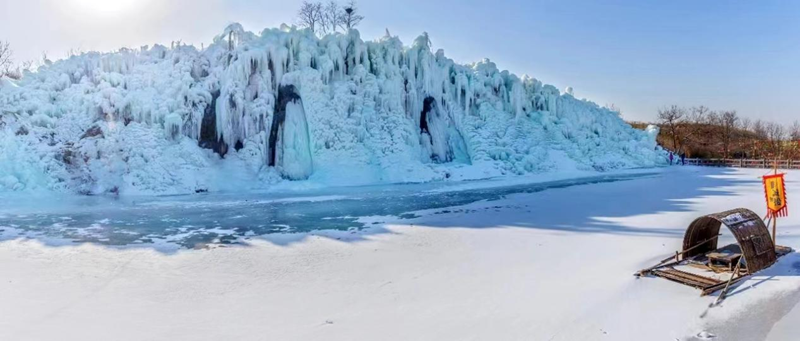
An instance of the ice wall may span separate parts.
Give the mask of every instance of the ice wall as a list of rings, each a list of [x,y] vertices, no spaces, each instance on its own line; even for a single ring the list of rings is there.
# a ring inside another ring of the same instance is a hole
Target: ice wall
[[[252,34],[236,24],[229,26],[205,49],[182,45],[125,49],[112,53],[87,53],[44,66],[17,82],[0,81],[0,190],[58,190],[88,193],[184,193],[208,190],[232,190],[267,187],[290,180],[343,184],[451,180],[574,169],[602,171],[621,168],[658,166],[663,159],[651,136],[628,126],[613,112],[526,76],[522,77],[500,70],[488,59],[471,65],[454,64],[441,50],[433,52],[426,33],[407,47],[390,35],[365,43],[357,31],[318,38],[310,32],[285,26]],[[24,154],[24,165],[14,160]]]
[[[272,121],[269,140],[267,166],[277,167],[283,176],[291,180],[306,180],[313,172],[313,160],[311,152],[307,118],[301,99],[292,85],[287,85],[280,88],[278,97],[277,108]]]

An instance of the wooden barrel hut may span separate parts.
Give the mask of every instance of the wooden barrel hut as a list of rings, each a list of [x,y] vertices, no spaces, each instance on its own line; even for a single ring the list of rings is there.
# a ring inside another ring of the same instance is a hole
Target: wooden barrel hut
[[[775,245],[767,227],[757,214],[747,209],[740,208],[733,210],[707,215],[694,220],[687,229],[683,244],[683,250],[651,267],[640,271],[635,276],[652,275],[694,287],[702,290],[702,295],[706,295],[724,288],[721,298],[731,285],[774,264],[778,258],[792,251],[791,248]],[[718,241],[722,225],[726,225],[738,243],[719,248]]]
[[[692,222],[685,235],[683,245],[683,250],[691,250],[683,255],[684,260],[698,255],[702,255],[717,249],[719,232],[722,225],[726,226],[732,233],[741,249],[747,270],[751,274],[766,268],[775,263],[777,259],[776,249],[767,227],[759,216],[752,211],[742,208],[708,215],[699,218]]]

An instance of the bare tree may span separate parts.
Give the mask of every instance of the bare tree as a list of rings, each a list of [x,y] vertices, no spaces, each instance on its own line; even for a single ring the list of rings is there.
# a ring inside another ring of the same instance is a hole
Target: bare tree
[[[340,7],[338,3],[334,1],[329,1],[321,10],[321,18],[320,27],[323,34],[334,33],[341,24],[343,19],[344,14],[344,10]]]
[[[790,137],[792,141],[796,142],[800,142],[800,121],[794,121],[793,126],[792,124],[791,130]]]
[[[27,60],[22,63],[22,69],[25,70],[32,71],[35,62],[32,60]]]
[[[685,117],[685,110],[675,105],[673,105],[667,108],[660,109],[658,113],[658,118],[662,126],[667,129],[667,133],[671,136],[672,144],[672,149],[676,151],[679,149],[680,138],[679,137],[680,130],[679,128]]]
[[[711,111],[708,107],[702,106],[692,108],[690,113],[687,116],[686,122],[682,125],[684,127],[684,149],[698,149],[704,152],[715,149],[712,147],[718,142],[714,139],[720,119],[720,115],[715,111]]]
[[[752,125],[752,121],[748,118],[744,118],[740,120],[740,128],[743,130],[750,130]]]
[[[739,120],[737,135],[733,148],[744,157],[750,154],[748,151],[749,143],[751,142],[750,137],[750,133],[753,122],[748,118],[744,117]]]
[[[768,135],[766,127],[767,123],[766,123],[760,119],[757,119],[757,120],[753,122],[751,130],[754,134],[756,138],[761,139],[766,139]]]
[[[786,146],[784,156],[789,158],[795,160],[800,156],[800,121],[795,121],[789,129],[788,133],[789,137],[789,141],[786,142]]]
[[[341,25],[344,30],[347,31],[359,25],[364,18],[364,16],[360,15],[357,7],[356,2],[351,0],[348,4],[344,6],[343,10],[344,10],[343,16],[341,21]]]
[[[621,117],[622,115],[622,110],[617,106],[613,103],[606,105],[606,108],[611,111],[615,113],[619,116]],[[387,37],[388,35],[388,28],[387,30]]]
[[[778,158],[782,156],[783,146],[786,136],[785,128],[781,125],[773,122],[768,122],[765,126],[767,146],[770,156],[774,158]]]
[[[783,125],[772,122],[743,118],[734,110],[713,111],[703,106],[687,109],[673,105],[658,110],[658,123],[661,128],[657,143],[674,152],[683,153],[691,157],[716,158],[746,157],[766,159],[779,158],[800,159],[800,120],[791,125]],[[633,122],[638,128],[643,129],[647,125]]]
[[[752,124],[750,130],[752,134],[751,142],[752,152],[753,157],[762,157],[761,153],[763,148],[761,141],[765,141],[767,139],[766,124],[760,119],[756,119]]]
[[[720,139],[722,143],[723,153],[724,159],[729,157],[731,145],[735,135],[739,126],[738,124],[739,118],[736,111],[724,111],[719,115],[719,125],[721,129],[719,129]]]
[[[48,60],[48,54],[45,50],[44,52],[43,50],[41,60],[41,65],[43,65],[48,66],[52,64],[52,62],[49,58]]]
[[[13,53],[8,42],[0,41],[0,76],[6,75],[10,75],[12,72],[13,58],[12,60]]]
[[[691,121],[695,123],[701,124],[706,122],[708,118],[707,116],[710,112],[709,108],[702,105],[691,108],[691,113],[688,118]]]
[[[302,4],[297,16],[298,25],[305,28],[311,29],[312,32],[317,33],[318,25],[323,21],[322,14],[322,9],[323,7],[321,3],[316,3],[305,1]]]
[[[74,56],[79,56],[83,54],[84,52],[82,48],[80,47],[76,47],[78,48],[70,48],[67,52],[66,54],[68,59]]]

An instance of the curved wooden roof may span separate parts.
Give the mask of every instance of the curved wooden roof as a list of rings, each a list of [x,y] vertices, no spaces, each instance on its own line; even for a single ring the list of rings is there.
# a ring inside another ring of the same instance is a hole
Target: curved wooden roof
[[[768,229],[761,218],[755,213],[747,209],[741,208],[709,215],[696,219],[689,227],[684,238],[683,249],[686,250],[703,242],[708,241],[703,245],[685,254],[683,258],[688,258],[706,253],[717,249],[718,237],[711,241],[708,240],[717,236],[722,224],[726,225],[732,233],[740,246],[747,265],[748,272],[753,273],[768,267],[775,263],[777,259],[774,244]]]

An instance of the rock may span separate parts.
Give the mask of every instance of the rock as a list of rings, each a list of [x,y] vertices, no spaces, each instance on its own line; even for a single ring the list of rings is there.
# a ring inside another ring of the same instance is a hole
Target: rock
[[[94,125],[84,132],[84,134],[79,138],[82,139],[92,137],[101,136],[99,137],[104,138],[104,134],[102,130],[98,125]]]
[[[216,116],[216,103],[220,95],[220,91],[214,91],[212,94],[212,101],[205,109],[201,124],[200,136],[198,144],[201,148],[211,149],[223,158],[226,155],[228,150],[228,146],[221,137],[217,137]]]
[[[61,156],[61,160],[64,164],[71,165],[73,164],[73,152],[70,148],[66,148],[62,151]]]

